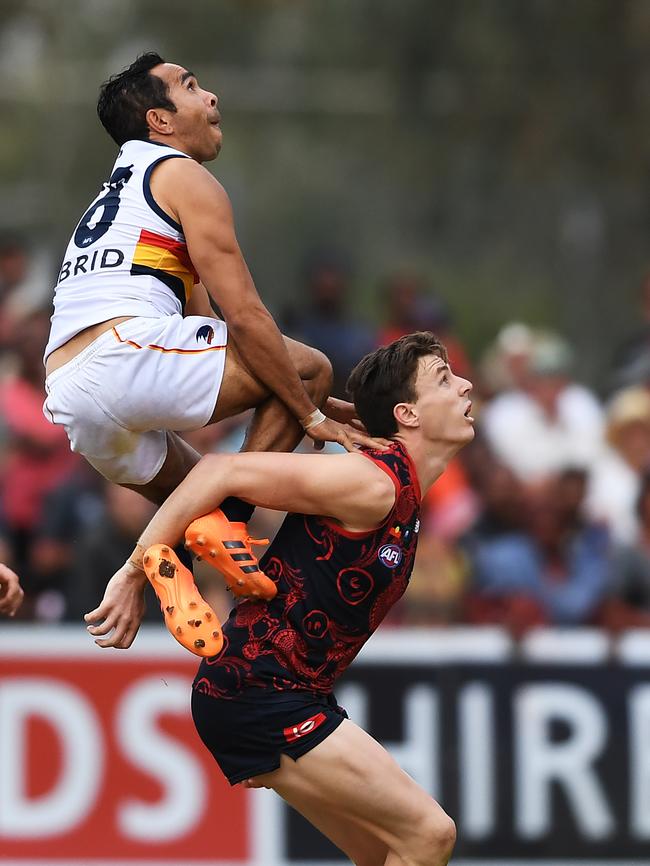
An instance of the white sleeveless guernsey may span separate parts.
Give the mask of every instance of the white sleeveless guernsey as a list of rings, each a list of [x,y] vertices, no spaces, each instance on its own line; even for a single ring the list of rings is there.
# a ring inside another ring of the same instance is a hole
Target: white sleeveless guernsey
[[[159,317],[182,313],[198,277],[189,257],[181,225],[163,211],[154,200],[150,188],[150,177],[155,166],[169,158],[191,158],[174,148],[151,142],[132,140],[122,145],[110,177],[77,226],[67,248],[55,289],[51,331],[43,360],[82,330],[95,324],[120,316]]]

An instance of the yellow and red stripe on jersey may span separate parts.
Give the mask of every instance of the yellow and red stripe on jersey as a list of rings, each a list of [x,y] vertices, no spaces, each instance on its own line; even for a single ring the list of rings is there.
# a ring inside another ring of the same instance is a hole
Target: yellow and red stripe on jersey
[[[190,259],[186,244],[163,235],[142,229],[132,260],[131,275],[149,275],[157,277],[171,289],[184,307],[191,297],[193,285],[199,281],[199,277]]]

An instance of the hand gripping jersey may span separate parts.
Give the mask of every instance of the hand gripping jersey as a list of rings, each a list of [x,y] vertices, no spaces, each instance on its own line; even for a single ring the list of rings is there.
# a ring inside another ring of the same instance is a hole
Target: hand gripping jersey
[[[278,584],[278,593],[271,602],[245,600],[234,608],[223,628],[224,644],[218,656],[202,661],[193,687],[206,694],[222,698],[235,697],[248,688],[283,690],[298,689],[327,694],[396,601],[404,594],[413,568],[419,528],[420,491],[415,469],[404,447],[397,442],[387,452],[369,451],[363,453],[394,480],[396,495],[395,505],[381,526],[372,532],[350,533],[328,518],[289,513],[259,567]]]
[[[161,209],[153,198],[150,188],[151,173],[158,164],[170,158],[190,158],[186,154],[162,144],[132,139],[122,146],[109,179],[79,222],[68,245],[55,289],[52,327],[44,358],[86,327],[120,316],[160,317],[182,312],[198,277],[190,260],[181,226]]]

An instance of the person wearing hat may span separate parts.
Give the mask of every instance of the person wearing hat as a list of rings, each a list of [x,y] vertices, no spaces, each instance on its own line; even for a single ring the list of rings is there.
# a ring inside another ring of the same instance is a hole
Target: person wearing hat
[[[638,519],[636,505],[640,490],[642,474],[650,468],[650,391],[642,386],[633,386],[618,392],[607,406],[605,419],[607,447],[593,469],[587,500],[588,509],[593,516],[607,523],[615,541],[621,543],[634,543],[638,533]]]
[[[602,411],[598,400],[588,388],[574,381],[571,375],[572,353],[567,343],[557,335],[550,333],[537,333],[521,386],[501,394],[485,406],[481,414],[481,425],[490,446],[498,459],[513,470],[524,483],[537,485],[552,475],[569,467],[589,468],[597,458],[602,448]]]

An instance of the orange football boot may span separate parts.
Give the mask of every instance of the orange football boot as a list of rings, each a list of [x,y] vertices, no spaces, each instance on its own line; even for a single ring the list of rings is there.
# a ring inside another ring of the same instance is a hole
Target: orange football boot
[[[269,544],[268,539],[254,540],[250,537],[245,523],[229,521],[223,512],[218,509],[193,521],[185,532],[185,546],[193,552],[199,559],[203,559],[222,574],[228,587],[235,596],[269,600],[277,594],[276,584],[260,570],[258,562],[251,549],[251,545]]]
[[[223,637],[220,622],[216,614],[199,593],[192,574],[180,561],[173,550],[167,545],[158,544],[147,548],[143,558],[144,570],[159,599],[166,626],[174,638],[183,646],[196,655],[204,657],[214,656],[222,649]]]

